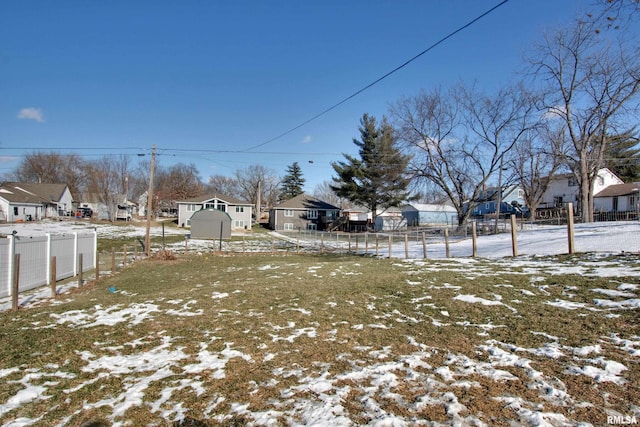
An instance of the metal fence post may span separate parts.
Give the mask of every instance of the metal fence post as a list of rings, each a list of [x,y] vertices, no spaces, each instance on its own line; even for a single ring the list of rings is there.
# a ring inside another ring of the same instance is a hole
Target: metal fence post
[[[511,217],[511,227],[512,247],[512,251],[513,257],[517,257],[518,255],[517,242],[517,227],[516,216],[512,214]]]
[[[79,253],[78,258],[78,271],[79,269],[78,276],[78,286],[82,286],[83,282],[83,254],[81,253]]]
[[[95,256],[96,262],[96,266],[95,271],[96,269],[95,277],[95,281],[98,282],[100,278],[100,269],[99,258],[99,254],[97,251]]]
[[[20,268],[20,254],[14,254],[14,261],[12,283],[12,309],[17,311],[18,307],[19,282]]]

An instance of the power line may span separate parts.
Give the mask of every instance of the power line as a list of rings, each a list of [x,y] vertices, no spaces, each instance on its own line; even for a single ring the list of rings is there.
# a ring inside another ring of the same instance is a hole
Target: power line
[[[504,0],[465,24],[441,38],[422,51],[395,68],[348,96],[317,114],[288,130],[268,140],[261,143],[242,150],[224,150],[176,149],[158,148],[159,151],[170,152],[168,151],[187,153],[187,152],[212,153],[226,153],[231,154],[235,153],[270,154],[280,155],[285,154],[316,155],[329,155],[335,153],[303,153],[281,152],[258,152],[252,151],[273,142],[289,134],[314,121],[342,105],[394,74],[458,33],[466,29],[508,2],[510,0]],[[79,150],[133,150],[138,151],[137,155],[141,156],[148,152],[149,148],[135,147],[84,147]],[[5,150],[47,150],[52,151],[65,150],[78,151],[79,147],[57,147],[53,149],[50,147],[0,147]]]
[[[292,128],[262,143],[249,147],[241,152],[247,152],[263,146],[275,141],[289,134],[328,113],[367,90],[411,63],[458,33],[464,30],[491,13],[495,10],[510,0],[504,0],[472,20],[443,37],[422,51],[387,73],[333,105]]]

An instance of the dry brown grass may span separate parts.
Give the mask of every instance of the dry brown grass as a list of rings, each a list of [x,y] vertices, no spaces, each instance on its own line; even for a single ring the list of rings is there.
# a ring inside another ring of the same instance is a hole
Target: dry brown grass
[[[69,425],[113,417],[111,404],[95,405],[123,394],[156,371],[111,372],[107,367],[95,371],[87,370],[88,360],[117,356],[138,358],[153,366],[158,349],[183,353],[186,357],[175,363],[166,358],[171,375],[148,383],[141,393],[145,404],[132,406],[120,420],[136,425],[249,425],[253,414],[273,412],[274,423],[305,422],[299,406],[304,402],[322,405],[323,399],[334,399],[351,422],[357,425],[369,423],[378,415],[367,406],[374,401],[380,410],[411,423],[421,419],[451,424],[450,402],[464,405],[461,417],[475,417],[490,425],[510,425],[513,419],[526,423],[502,398],[518,397],[526,408],[562,414],[569,420],[604,424],[607,409],[627,414],[640,399],[638,359],[606,339],[612,335],[631,340],[640,335],[637,310],[592,311],[588,309],[572,311],[547,304],[562,298],[593,307],[594,288],[615,289],[621,282],[638,283],[638,278],[583,277],[576,275],[546,275],[542,268],[532,283],[531,276],[490,263],[458,266],[448,262],[429,262],[423,267],[399,261],[345,256],[268,255],[220,256],[209,254],[167,259],[163,256],[135,264],[118,274],[58,298],[56,304],[0,314],[0,371],[18,367],[18,371],[5,374],[0,385],[0,405],[25,388],[25,371],[43,376],[31,379],[32,385],[45,385],[47,398],[34,400],[0,415],[0,423],[11,423],[20,417],[39,418],[50,426],[67,417]],[[626,384],[620,385],[566,372],[568,366],[595,364],[598,357],[624,364]],[[213,365],[191,375],[181,368],[198,363],[201,350],[220,357],[228,349],[247,356],[230,358],[222,368]],[[544,386],[526,369],[533,369],[550,385],[564,389],[572,399],[566,406],[545,398]],[[487,344],[505,350],[526,365],[499,366],[485,348]],[[471,304],[453,298],[464,293],[494,301],[499,294],[502,305]],[[508,372],[515,379],[498,381],[474,368],[481,365]],[[557,342],[565,356],[554,358],[529,352]],[[89,326],[106,310],[123,314],[118,323]],[[151,309],[147,318],[134,324],[126,310],[143,306]],[[600,354],[577,357],[569,349],[600,344]],[[324,378],[333,386],[322,394],[305,385]],[[436,371],[447,366],[455,377],[451,382]],[[172,387],[171,395],[154,411],[150,408]],[[394,374],[395,386],[382,380],[385,373]],[[199,391],[191,387],[176,388],[180,383],[198,383]],[[176,404],[188,411],[177,421]],[[67,319],[76,314],[76,322],[55,323],[57,319]],[[119,291],[112,293],[106,290],[113,285]],[[245,404],[247,413],[236,409]]]

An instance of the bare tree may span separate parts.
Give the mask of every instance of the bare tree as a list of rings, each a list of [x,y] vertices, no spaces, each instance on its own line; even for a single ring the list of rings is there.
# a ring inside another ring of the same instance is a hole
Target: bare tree
[[[181,200],[202,195],[204,188],[196,167],[193,163],[188,165],[182,163],[178,163],[167,168],[158,169],[154,177],[155,184],[154,189],[158,202],[160,208],[176,208],[176,200]]]
[[[525,203],[530,212],[533,220],[535,218],[535,213],[543,198],[555,173],[562,166],[561,157],[557,155],[563,145],[564,129],[553,128],[549,122],[542,122],[539,126],[526,132],[509,156],[508,166],[514,173],[516,178],[523,190]]]
[[[505,156],[516,144],[531,125],[533,108],[530,97],[520,85],[501,89],[493,97],[482,94],[472,88],[459,85],[445,92],[438,88],[430,93],[421,92],[413,97],[400,100],[391,110],[408,151],[414,156],[409,169],[415,178],[428,180],[445,194],[457,211],[460,226],[465,223],[491,176],[502,168]]]
[[[344,198],[339,197],[331,188],[339,185],[339,183],[335,181],[325,181],[315,186],[312,196],[323,201],[337,207],[344,209],[352,208],[354,205],[348,200]]]
[[[640,87],[640,51],[637,44],[628,46],[619,39],[614,40],[596,32],[592,23],[581,21],[569,28],[562,28],[547,34],[536,47],[534,55],[529,59],[535,80],[541,82],[543,94],[541,108],[555,116],[566,130],[567,146],[562,154],[566,163],[575,176],[579,186],[579,208],[584,222],[593,222],[593,188],[598,171],[603,165],[607,142],[606,134],[615,134],[617,129],[629,128],[629,121],[637,120],[638,106],[638,91]]]
[[[220,193],[229,196],[234,197],[239,199],[242,198],[241,191],[238,181],[234,178],[221,175],[215,175],[209,177],[208,182],[206,187],[208,192],[216,193]]]
[[[131,198],[136,198],[148,192],[149,186],[151,166],[151,161],[149,157],[145,157],[140,160],[132,170],[130,170],[128,183],[129,189],[128,193]],[[162,170],[162,166],[156,157],[154,168],[156,170]]]
[[[75,154],[62,154],[54,152],[34,152],[25,156],[20,164],[15,170],[14,175],[18,181],[49,183],[66,183],[73,194],[79,194],[86,182],[86,163],[82,158]]]
[[[640,15],[640,1],[636,0],[597,0],[595,3],[595,13],[587,13],[587,20],[593,23],[596,33],[598,33],[603,30],[608,30],[612,29],[617,30],[625,30],[637,20]]]
[[[235,177],[241,190],[240,193],[241,197],[257,206],[259,199],[261,205],[266,205],[270,207],[276,204],[279,193],[279,187],[280,181],[275,172],[261,165],[253,165],[244,169],[235,171]]]
[[[110,156],[103,156],[97,160],[89,163],[87,168],[89,172],[87,191],[97,197],[99,201],[106,206],[109,214],[109,220],[115,221],[118,208],[118,205],[124,202],[125,197],[123,185],[123,171],[126,171],[126,166],[128,163],[125,156],[116,157]]]

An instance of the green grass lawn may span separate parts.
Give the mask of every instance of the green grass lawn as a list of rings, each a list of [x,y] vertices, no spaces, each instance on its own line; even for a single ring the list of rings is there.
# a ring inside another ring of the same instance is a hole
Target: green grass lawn
[[[143,260],[115,275],[59,296],[49,304],[0,313],[0,424],[36,419],[33,425],[79,425],[91,419],[121,425],[188,425],[187,420],[201,420],[203,425],[367,424],[382,420],[400,420],[412,425],[427,420],[448,424],[511,425],[511,419],[529,426],[537,417],[555,422],[605,424],[609,414],[634,415],[640,398],[640,332],[637,301],[640,290],[636,256],[600,259],[589,256],[554,258],[528,261],[408,261],[332,255],[235,255],[193,254],[170,261]]]

